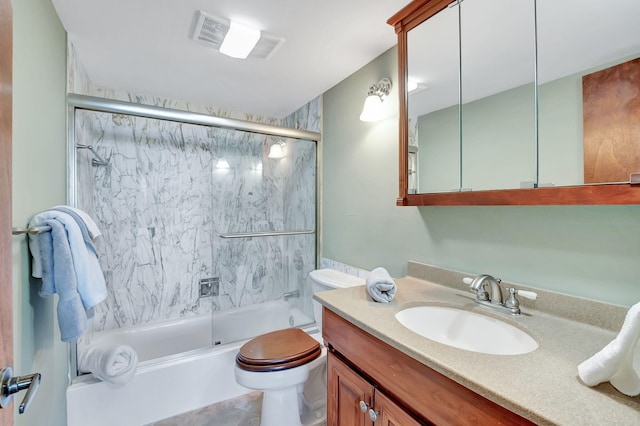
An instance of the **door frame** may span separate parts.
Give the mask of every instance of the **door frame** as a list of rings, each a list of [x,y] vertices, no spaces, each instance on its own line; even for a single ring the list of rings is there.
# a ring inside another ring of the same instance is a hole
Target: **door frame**
[[[12,94],[13,38],[12,15],[11,0],[0,0],[0,295],[0,359],[0,368],[8,365],[13,367],[13,303],[12,280],[12,236],[11,232],[12,212],[11,196],[12,184]],[[10,404],[10,406],[0,410],[0,424],[10,426],[14,425],[13,408]]]

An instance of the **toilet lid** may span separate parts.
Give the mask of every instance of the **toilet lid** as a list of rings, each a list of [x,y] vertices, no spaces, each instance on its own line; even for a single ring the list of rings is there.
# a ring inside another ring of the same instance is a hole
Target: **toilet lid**
[[[245,343],[240,349],[236,358],[237,365],[244,370],[255,371],[277,371],[296,367],[308,363],[321,355],[320,343],[298,328],[290,328],[261,335]]]

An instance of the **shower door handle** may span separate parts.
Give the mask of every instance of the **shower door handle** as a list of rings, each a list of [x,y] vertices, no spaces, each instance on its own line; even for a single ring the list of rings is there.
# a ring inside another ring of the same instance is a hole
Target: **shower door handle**
[[[0,370],[0,384],[1,388],[0,401],[0,408],[3,408],[9,405],[12,401],[14,394],[22,390],[27,389],[25,396],[19,407],[19,413],[22,414],[26,411],[36,393],[41,380],[41,374],[37,373],[25,376],[21,376],[13,377],[13,372],[11,367],[8,366]]]

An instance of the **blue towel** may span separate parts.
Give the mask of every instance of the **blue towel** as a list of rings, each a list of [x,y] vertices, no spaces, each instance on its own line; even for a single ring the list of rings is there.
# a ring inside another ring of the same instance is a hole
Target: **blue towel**
[[[83,232],[77,221],[67,213],[51,209],[38,214],[30,221],[30,226],[40,226],[54,220],[63,225],[66,232],[68,244],[71,254],[77,282],[77,290],[86,309],[91,316],[92,308],[104,300],[107,296],[106,284],[103,273],[100,267],[95,249],[91,243],[87,244],[83,236]],[[30,246],[34,259],[39,258],[38,262],[43,264],[41,277],[44,277],[44,262],[52,261],[41,255],[38,249],[39,239],[43,234],[30,236]],[[49,287],[43,279],[43,285],[40,291],[41,297],[46,297],[56,292],[56,288]],[[34,270],[33,275],[38,278]]]
[[[85,222],[85,220],[78,215],[75,210],[66,206],[56,206],[50,210],[57,210],[67,214],[73,218],[78,226],[81,232],[84,241],[86,246],[97,256],[99,256],[94,246],[91,238],[89,232],[87,225]]]
[[[54,219],[42,220],[41,225],[49,225],[52,231],[39,234],[39,255],[42,259],[43,283],[42,288],[48,293],[56,292],[59,296],[57,308],[58,319],[62,342],[77,340],[87,328],[87,318],[84,307],[77,289],[77,284],[71,251],[67,238],[67,232],[62,224]],[[41,289],[41,296],[44,294]]]

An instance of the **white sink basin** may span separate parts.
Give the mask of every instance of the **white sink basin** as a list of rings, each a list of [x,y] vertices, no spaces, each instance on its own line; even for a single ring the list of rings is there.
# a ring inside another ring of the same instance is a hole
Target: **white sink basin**
[[[503,355],[514,355],[532,352],[538,347],[538,343],[529,335],[520,329],[500,320],[470,311],[455,308],[436,306],[418,306],[404,309],[396,313],[396,317],[401,324],[417,334],[440,343],[466,350],[488,354]]]

